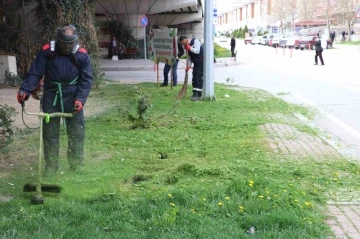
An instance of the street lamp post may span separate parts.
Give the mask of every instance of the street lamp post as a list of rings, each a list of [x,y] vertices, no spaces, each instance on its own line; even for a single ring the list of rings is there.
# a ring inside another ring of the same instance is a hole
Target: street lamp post
[[[213,10],[214,12],[213,4],[213,0],[205,0],[205,4],[204,25],[205,30],[204,39],[204,67],[203,72],[204,78],[202,99],[208,101],[215,100],[214,89],[214,65],[213,61],[214,57],[213,30]]]

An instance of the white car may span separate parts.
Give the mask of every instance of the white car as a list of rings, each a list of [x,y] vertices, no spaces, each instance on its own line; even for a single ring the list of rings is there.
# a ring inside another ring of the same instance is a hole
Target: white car
[[[287,36],[279,35],[275,35],[271,41],[270,39],[269,45],[273,47],[279,47],[280,41],[282,39],[286,37]]]
[[[251,43],[252,45],[256,44],[260,44],[260,42],[262,38],[262,36],[256,36],[252,39]]]
[[[262,45],[268,45],[269,37],[269,35],[265,35],[263,36],[262,37],[260,43]]]
[[[227,40],[226,36],[220,36],[220,42],[227,42]]]
[[[286,47],[291,48],[295,47],[296,46],[298,41],[300,37],[301,36],[292,36],[288,38],[286,42]]]

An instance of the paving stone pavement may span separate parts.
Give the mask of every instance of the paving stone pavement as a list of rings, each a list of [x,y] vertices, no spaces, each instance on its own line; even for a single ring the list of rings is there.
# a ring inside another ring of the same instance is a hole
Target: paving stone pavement
[[[267,138],[269,146],[275,154],[286,156],[287,159],[292,159],[311,158],[318,161],[325,159],[334,159],[334,160],[344,157],[332,147],[325,142],[319,137],[305,132],[299,131],[296,127],[283,123],[269,123],[260,126],[260,128]],[[337,202],[328,202],[328,208],[327,212],[329,216],[326,222],[334,232],[334,238],[339,239],[360,239],[360,201],[355,202],[344,199],[345,201],[341,200]]]

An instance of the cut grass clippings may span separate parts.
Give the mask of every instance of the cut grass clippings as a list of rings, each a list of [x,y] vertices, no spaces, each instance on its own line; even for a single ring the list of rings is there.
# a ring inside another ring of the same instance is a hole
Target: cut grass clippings
[[[37,147],[37,132],[19,137],[9,146],[7,153],[16,167],[7,167],[6,171],[10,173],[0,179],[0,196],[13,199],[0,202],[0,238],[209,238],[293,238],[327,238],[332,234],[325,222],[323,207],[328,199],[340,188],[345,191],[359,191],[359,164],[342,159],[317,161],[311,159],[299,160],[280,158],[269,151],[266,141],[258,126],[277,120],[269,115],[280,114],[291,117],[293,112],[307,112],[306,108],[288,104],[278,98],[264,97],[261,91],[246,92],[229,89],[221,85],[216,85],[215,92],[218,101],[206,102],[191,102],[187,97],[181,101],[174,100],[178,91],[164,88],[157,89],[156,84],[146,83],[138,85],[109,84],[98,90],[103,94],[93,94],[113,106],[104,113],[89,117],[86,124],[85,167],[81,173],[69,173],[66,158],[66,138],[62,137],[60,173],[54,177],[45,179],[47,183],[59,184],[64,188],[60,195],[45,194],[46,200],[45,205],[29,205],[31,194],[22,193],[22,184],[36,181],[36,152],[28,156],[26,152]],[[149,95],[153,106],[150,110],[151,127],[133,129],[127,118],[126,111],[139,88]]]

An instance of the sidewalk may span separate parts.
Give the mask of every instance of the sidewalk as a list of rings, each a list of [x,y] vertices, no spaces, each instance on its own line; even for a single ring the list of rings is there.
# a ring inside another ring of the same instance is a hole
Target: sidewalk
[[[114,61],[110,59],[100,59],[100,66],[101,64],[100,70],[103,71],[130,71],[149,70],[153,70],[155,66],[154,65],[153,61],[149,60],[141,59],[126,59]],[[232,66],[237,65],[242,63],[240,61],[236,61],[232,58],[228,57],[229,58],[216,58],[217,62],[214,67]],[[185,59],[181,59],[178,65],[178,69],[185,69],[186,65],[186,61]],[[160,63],[159,65],[159,69],[163,69],[164,63]]]
[[[301,131],[291,124],[298,123],[314,128],[310,122],[302,116],[294,114],[295,118],[273,115],[274,119],[281,119],[281,123],[268,123],[259,127],[265,136],[269,148],[277,155],[284,157],[288,160],[296,160],[310,158],[320,163],[324,160],[334,160],[342,158],[344,154],[335,147],[331,142],[330,136],[322,132],[315,136],[309,133]],[[332,195],[332,199],[327,202],[327,207],[324,212],[327,217],[326,223],[328,224],[334,233],[336,239],[360,239],[360,199],[357,192],[341,192],[336,197]]]

